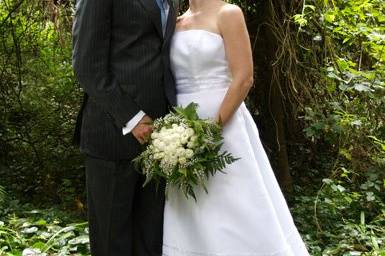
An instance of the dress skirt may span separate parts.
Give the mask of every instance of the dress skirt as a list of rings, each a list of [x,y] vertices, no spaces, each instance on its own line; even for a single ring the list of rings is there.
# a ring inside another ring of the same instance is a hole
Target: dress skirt
[[[197,201],[186,199],[183,194],[174,189],[170,190],[165,206],[163,248],[163,256],[302,256],[309,255],[302,239],[294,223],[287,204],[278,184],[266,154],[260,140],[257,127],[252,117],[243,102],[229,123],[225,126],[223,131],[224,141],[223,149],[241,159],[227,166],[223,173],[218,173],[209,179],[207,184],[208,194],[202,189],[196,188]],[[226,93],[226,88],[211,88],[205,90],[177,95],[178,105],[185,106],[192,102],[198,103],[198,113],[201,118],[214,118]]]

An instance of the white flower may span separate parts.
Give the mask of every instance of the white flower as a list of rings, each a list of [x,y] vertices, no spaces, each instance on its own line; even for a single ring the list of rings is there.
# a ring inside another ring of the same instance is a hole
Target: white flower
[[[193,157],[194,155],[194,154],[193,150],[189,149],[187,149],[183,152],[185,153],[185,157],[189,159]]]
[[[187,137],[183,137],[180,139],[180,143],[183,144],[187,144],[188,142],[188,138]]]
[[[164,140],[166,138],[167,134],[162,132],[163,133],[160,133],[158,138],[161,140]]]
[[[175,142],[174,142],[170,144],[169,147],[170,151],[176,151],[177,148],[179,148],[180,144],[179,144]]]
[[[195,147],[195,143],[191,141],[187,143],[187,147],[191,149]]]
[[[188,135],[188,137],[190,137],[194,135],[195,133],[193,129],[192,128],[188,128],[187,130],[186,128],[186,131]]]
[[[181,139],[182,139],[180,135],[178,134],[172,134],[170,137],[170,142],[171,142],[178,145],[179,144],[181,143]]]
[[[167,151],[168,146],[167,143],[163,142],[162,143],[161,141],[160,146],[161,151]]]
[[[178,158],[174,155],[171,159],[170,157],[170,162],[173,166],[177,164],[178,160]]]
[[[181,164],[185,164],[187,161],[188,160],[184,157],[180,157],[179,160],[180,165]]]
[[[198,138],[198,136],[194,135],[190,138],[191,143],[192,142],[195,142]]]
[[[153,157],[155,157],[153,158],[157,160],[161,159],[161,157],[160,153],[155,153]]]
[[[176,165],[178,160],[178,158],[174,155],[167,155],[162,161],[164,160],[165,162],[165,164],[172,166],[172,167]]]
[[[185,130],[186,129],[182,126],[178,126],[176,129],[177,132],[179,133],[183,133]]]
[[[182,144],[186,144],[189,140],[191,136],[190,137],[190,132],[186,129],[184,132],[179,135],[180,136],[180,140]]]
[[[159,133],[158,132],[154,132],[151,134],[151,138],[154,139],[158,138],[159,137]]]
[[[179,147],[178,149],[177,147],[176,154],[178,156],[183,156],[185,153],[185,149],[181,147]]]

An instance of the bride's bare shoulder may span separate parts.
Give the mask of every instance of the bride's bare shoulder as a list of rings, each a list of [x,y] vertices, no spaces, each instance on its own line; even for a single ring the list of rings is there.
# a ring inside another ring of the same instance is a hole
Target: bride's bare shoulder
[[[226,26],[226,24],[235,23],[244,23],[244,15],[242,10],[239,6],[234,4],[224,3],[220,8],[218,12],[217,22],[220,27]]]
[[[230,3],[223,2],[223,3],[219,9],[218,14],[219,17],[231,18],[232,17],[239,17],[239,16],[243,17],[243,12],[241,8],[238,5],[234,4],[228,4]]]

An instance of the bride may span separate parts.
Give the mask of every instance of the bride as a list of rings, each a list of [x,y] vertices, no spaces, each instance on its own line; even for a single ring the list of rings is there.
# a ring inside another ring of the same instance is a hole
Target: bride
[[[170,191],[165,207],[163,245],[163,256],[298,256],[309,255],[305,246],[298,232],[260,141],[257,127],[243,101],[246,97],[253,83],[253,67],[250,41],[242,11],[238,7],[219,0],[190,0],[190,9],[179,18],[171,49],[171,60],[177,86],[177,97],[178,105],[187,106],[191,101],[199,104],[198,112],[201,118],[213,118],[222,123],[223,127],[224,144],[223,149],[242,159],[225,168],[226,174],[218,173],[207,182],[208,194],[202,190],[196,189],[197,202],[186,198],[180,193]]]

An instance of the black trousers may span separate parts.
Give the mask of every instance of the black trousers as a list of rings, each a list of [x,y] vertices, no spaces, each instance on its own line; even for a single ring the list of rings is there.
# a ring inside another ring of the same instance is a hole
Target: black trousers
[[[162,252],[163,226],[164,196],[164,187],[157,188],[154,184],[150,184],[143,188],[144,177],[139,172],[134,169],[133,165],[130,160],[116,161],[110,161],[94,158],[87,156],[86,162],[87,198],[91,251],[93,256],[160,256]]]

